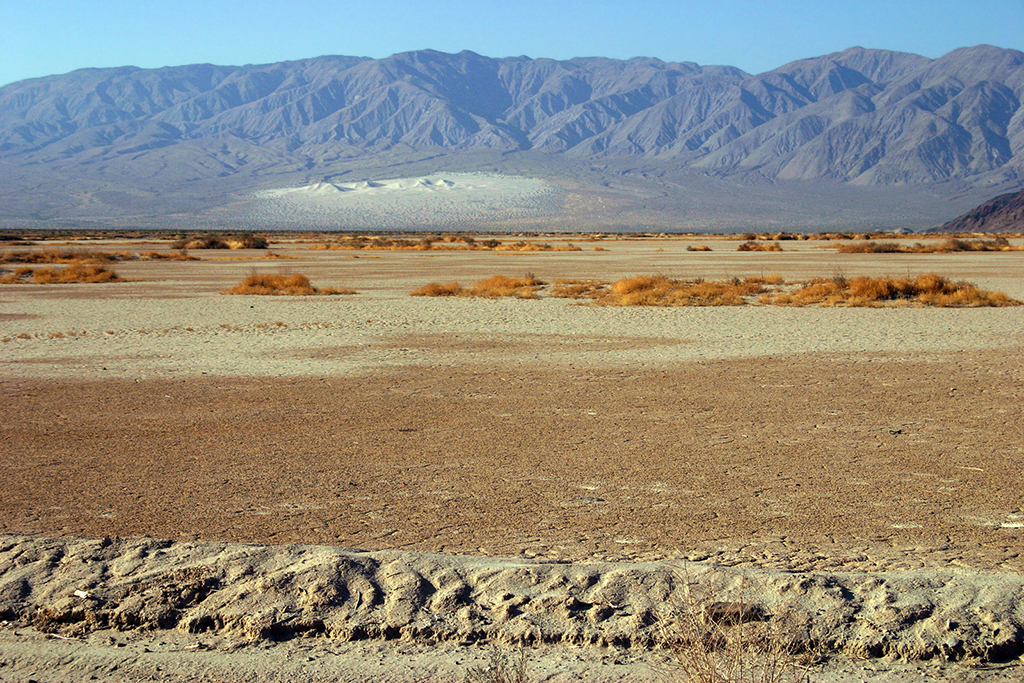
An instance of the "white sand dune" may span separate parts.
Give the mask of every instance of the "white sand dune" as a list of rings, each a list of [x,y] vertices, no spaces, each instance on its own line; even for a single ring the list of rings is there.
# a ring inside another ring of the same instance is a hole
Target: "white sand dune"
[[[559,193],[548,183],[534,179],[509,176],[461,173],[337,183],[326,180],[298,187],[268,189],[256,192],[243,210],[246,220],[309,227],[336,226],[340,223],[346,226],[375,229],[395,229],[412,226],[436,226],[458,228],[473,222],[535,217],[553,211],[559,203]]]

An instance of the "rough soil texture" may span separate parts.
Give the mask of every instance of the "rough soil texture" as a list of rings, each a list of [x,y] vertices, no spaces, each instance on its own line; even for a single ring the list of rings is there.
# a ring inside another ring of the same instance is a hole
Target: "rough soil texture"
[[[1024,368],[1016,349],[915,356],[824,359],[804,356],[683,364],[677,367],[569,370],[534,367],[413,368],[378,372],[371,376],[288,379],[201,378],[110,382],[19,380],[7,382],[1,453],[7,494],[0,501],[0,528],[10,533],[139,536],[220,541],[329,544],[371,550],[393,549],[570,560],[649,560],[677,558],[800,570],[862,570],[963,567],[1021,571],[1022,426],[1019,417]]]
[[[645,242],[607,243],[609,252],[495,258],[491,255],[378,255],[358,259],[290,247],[288,270],[312,274],[316,286],[350,285],[364,293],[339,300],[219,296],[253,268],[245,261],[130,264],[124,270],[148,281],[120,285],[8,286],[0,290],[0,477],[0,619],[0,680],[458,680],[495,645],[527,648],[532,678],[539,680],[680,680],[671,663],[676,613],[697,598],[701,607],[745,603],[764,615],[787,615],[800,642],[831,657],[814,680],[1017,680],[1024,638],[1022,534],[1021,309],[959,310],[594,309],[564,301],[506,302],[407,298],[413,284],[535,270],[544,278],[644,273],[630,263],[678,259],[681,270],[704,268],[812,275],[840,264],[846,275],[926,269],[1000,286],[1021,299],[1019,254],[839,258],[802,245],[802,254],[690,256],[683,241],[665,240],[657,253]]]

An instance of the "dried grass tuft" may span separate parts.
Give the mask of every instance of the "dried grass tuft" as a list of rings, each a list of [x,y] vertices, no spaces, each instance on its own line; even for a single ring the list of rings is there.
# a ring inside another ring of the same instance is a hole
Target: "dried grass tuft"
[[[608,285],[606,282],[590,279],[583,280],[573,279],[558,279],[554,281],[553,286],[549,293],[552,297],[577,299],[588,298],[594,298],[600,293],[607,289]]]
[[[430,283],[410,292],[410,296],[424,296],[429,297],[452,296],[456,296],[461,294],[463,290],[460,284],[456,282],[452,282],[446,284]]]
[[[683,605],[678,608],[666,635],[672,654],[689,683],[806,683],[810,679],[802,669],[805,662],[814,662],[815,656],[806,651],[806,638],[797,619],[787,613],[769,614],[761,608],[744,602],[721,602],[707,598],[699,600],[693,598],[687,585]]]
[[[526,683],[530,680],[527,674],[526,659],[525,651],[520,650],[516,656],[511,656],[496,648],[490,652],[487,665],[483,667],[472,667],[465,676],[465,683]]]
[[[355,290],[344,288],[317,288],[313,286],[305,275],[299,274],[283,275],[285,274],[253,273],[239,284],[222,293],[236,295],[282,295],[301,296],[324,295],[346,295],[357,294]]]
[[[104,283],[122,280],[115,271],[99,265],[83,265],[74,263],[64,268],[57,268],[45,267],[37,269],[21,268],[0,278],[0,284],[61,284],[84,283]]]
[[[467,295],[488,298],[513,297],[527,299],[537,299],[537,291],[546,284],[531,274],[520,278],[513,278],[501,275],[496,275],[490,278],[476,282],[466,291]]]

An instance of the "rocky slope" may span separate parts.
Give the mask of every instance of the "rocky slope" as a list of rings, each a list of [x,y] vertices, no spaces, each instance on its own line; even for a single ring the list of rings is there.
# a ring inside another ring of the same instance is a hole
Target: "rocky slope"
[[[940,229],[945,232],[1024,232],[1024,191],[997,196],[984,204],[945,224]]]

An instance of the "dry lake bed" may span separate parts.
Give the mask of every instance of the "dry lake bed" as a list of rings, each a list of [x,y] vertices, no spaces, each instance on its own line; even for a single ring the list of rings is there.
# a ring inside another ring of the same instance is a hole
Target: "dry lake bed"
[[[800,672],[816,680],[1018,680],[1024,644],[1024,426],[1024,308],[599,306],[540,292],[537,299],[408,296],[425,283],[471,283],[496,275],[611,281],[644,273],[684,279],[911,277],[930,272],[1024,299],[1024,251],[842,255],[826,240],[783,240],[781,252],[743,252],[728,238],[557,236],[524,240],[579,251],[317,249],[333,237],[273,236],[269,249],[190,250],[198,260],[124,259],[109,265],[124,282],[0,285],[0,478],[0,680],[461,680],[497,646],[512,654],[526,646],[529,680],[686,680],[674,662],[673,617],[697,591],[708,604],[741,603],[793,617],[799,643],[823,653],[826,663]],[[316,287],[350,287],[356,294],[337,296],[233,296],[222,293],[253,273],[305,274]],[[110,239],[0,246],[0,252],[59,250],[175,255],[169,241]]]

